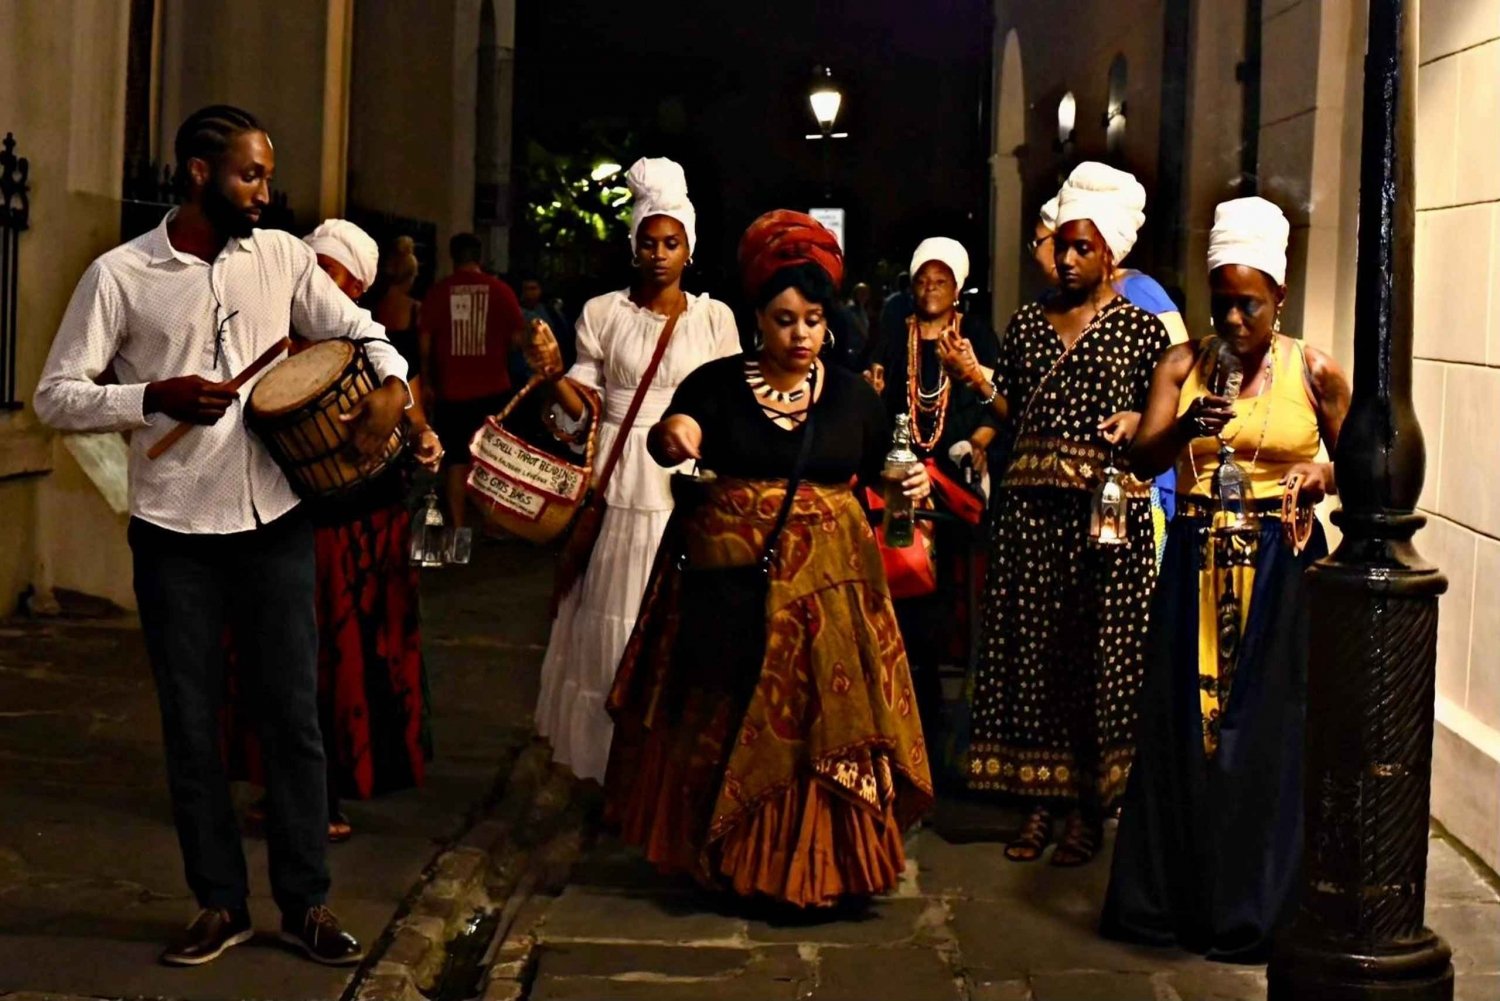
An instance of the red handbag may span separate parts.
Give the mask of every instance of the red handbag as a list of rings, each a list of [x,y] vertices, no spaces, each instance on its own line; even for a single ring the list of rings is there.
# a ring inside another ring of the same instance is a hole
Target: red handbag
[[[876,539],[881,551],[890,595],[894,599],[922,597],[934,593],[937,588],[937,572],[932,522],[919,519],[915,525],[914,540],[911,546],[896,549],[885,544],[883,525],[877,523],[874,528]],[[867,505],[872,512],[882,511],[884,507],[883,497],[878,491],[866,488]]]

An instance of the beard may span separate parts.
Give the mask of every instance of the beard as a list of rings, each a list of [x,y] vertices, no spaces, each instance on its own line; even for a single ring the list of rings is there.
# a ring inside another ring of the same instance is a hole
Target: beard
[[[243,239],[251,236],[257,221],[253,219],[242,209],[236,206],[224,191],[220,183],[216,182],[206,186],[203,193],[203,207],[205,215],[218,233],[223,237]]]

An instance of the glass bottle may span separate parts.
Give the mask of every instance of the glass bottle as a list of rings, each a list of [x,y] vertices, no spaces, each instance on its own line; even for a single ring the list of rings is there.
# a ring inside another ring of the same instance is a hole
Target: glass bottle
[[[910,415],[900,413],[896,418],[892,449],[886,455],[882,474],[884,481],[884,505],[883,530],[885,545],[895,548],[906,548],[915,542],[915,507],[913,499],[905,494],[902,485],[920,459],[911,448]]]
[[[438,508],[438,500],[436,490],[427,492],[425,499],[425,508],[412,522],[409,561],[412,565],[424,567],[442,566],[445,561],[445,551],[448,541],[445,537],[443,517]]]
[[[1218,464],[1211,479],[1211,491],[1220,513],[1214,524],[1214,531],[1221,535],[1252,535],[1258,532],[1258,518],[1249,502],[1249,485],[1247,472],[1234,458],[1234,450],[1220,433],[1219,439]],[[1238,399],[1244,382],[1244,366],[1225,340],[1216,336],[1210,376],[1208,385],[1211,392],[1233,403]]]

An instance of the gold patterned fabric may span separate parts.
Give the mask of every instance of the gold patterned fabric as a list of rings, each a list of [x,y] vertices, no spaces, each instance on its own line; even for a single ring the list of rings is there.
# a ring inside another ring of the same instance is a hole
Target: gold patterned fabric
[[[608,704],[617,726],[606,781],[607,816],[664,871],[688,871],[705,883],[808,905],[832,904],[841,895],[885,892],[895,885],[905,864],[900,831],[927,809],[933,797],[926,750],[906,658],[873,532],[849,487],[801,486],[781,539],[768,602],[767,648],[758,679],[717,678],[716,664],[686,665],[672,655],[680,631],[716,625],[679,620],[680,554],[695,568],[747,566],[757,559],[785,495],[785,481],[719,480],[699,509],[674,515]],[[750,687],[748,705],[733,695]]]
[[[1057,436],[1029,434],[1017,438],[1012,450],[1012,457],[1001,484],[1004,488],[1045,487],[1069,488],[1092,491],[1098,485],[1111,458],[1105,446],[1091,443],[1082,443]],[[1129,497],[1150,497],[1150,484],[1126,473],[1121,480]]]
[[[1199,625],[1198,635],[1199,695],[1204,753],[1211,757],[1218,751],[1221,714],[1229,699],[1254,592],[1260,546],[1259,533],[1228,532],[1232,517],[1221,510],[1210,513],[1205,502],[1197,498],[1183,498],[1182,517],[1206,517],[1206,529],[1198,535]],[[1261,517],[1272,516],[1268,507]]]

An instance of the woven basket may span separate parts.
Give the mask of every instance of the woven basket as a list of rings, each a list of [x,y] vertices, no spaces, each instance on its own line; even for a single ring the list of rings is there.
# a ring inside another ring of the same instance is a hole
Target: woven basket
[[[470,451],[473,461],[466,485],[492,525],[532,542],[546,544],[563,537],[590,494],[601,404],[598,394],[584,387],[576,387],[586,398],[592,411],[582,463],[556,453],[566,449],[544,430],[538,407],[546,405],[536,391],[544,380],[534,375],[497,416],[490,416],[471,438]]]

